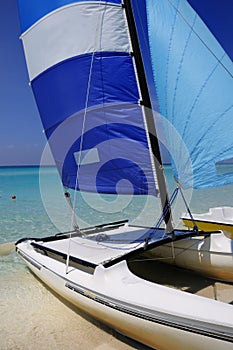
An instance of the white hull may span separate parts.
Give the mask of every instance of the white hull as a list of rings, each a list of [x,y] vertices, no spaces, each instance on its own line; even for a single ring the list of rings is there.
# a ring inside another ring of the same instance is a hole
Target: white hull
[[[175,265],[184,268],[192,270],[195,272],[202,274],[208,277],[229,282],[233,282],[233,241],[225,236],[223,232],[215,233],[206,238],[202,237],[194,237],[161,246],[147,252],[146,256],[150,258],[158,258],[163,259],[163,262]]]
[[[204,275],[208,277],[233,283],[233,240],[231,239],[233,234],[233,207],[217,207],[215,208],[211,208],[208,213],[202,214],[192,214],[194,221],[193,222],[188,214],[184,214],[182,217],[183,222],[190,228],[194,226],[194,222],[198,226],[199,230],[209,231],[214,230],[222,230],[222,232],[213,234],[208,237],[194,237],[161,246],[147,253],[147,256],[151,258],[161,258],[166,263],[173,264],[180,267],[185,268]]]
[[[124,334],[155,349],[175,349],[180,350],[195,349],[228,350],[232,349],[233,333],[233,314],[232,306],[224,303],[180,291],[147,281],[135,275],[129,270],[125,259],[109,267],[105,267],[99,264],[93,269],[93,273],[86,272],[81,269],[70,266],[67,274],[64,262],[58,260],[42,254],[34,249],[29,242],[22,242],[17,244],[17,250],[32,271],[46,284],[57,293],[70,302],[86,312]],[[87,250],[95,255],[99,243],[91,242]],[[83,243],[81,238],[76,238],[75,243],[77,252],[82,250]],[[48,242],[49,250],[53,246],[53,242]],[[55,242],[55,245],[61,245],[63,242]],[[109,231],[105,233],[109,235]]]
[[[214,207],[216,208],[211,208],[210,207],[209,212],[201,214],[192,214],[194,220],[199,229],[206,231],[218,230],[222,230],[228,238],[233,240],[233,207]],[[189,227],[193,227],[194,223],[193,222],[188,214],[182,215],[182,219],[185,225]]]

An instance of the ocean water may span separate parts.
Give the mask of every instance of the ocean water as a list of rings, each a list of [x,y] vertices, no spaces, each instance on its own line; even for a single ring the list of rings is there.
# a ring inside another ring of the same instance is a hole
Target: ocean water
[[[0,258],[0,350],[17,349],[57,349],[95,349],[100,350],[123,349],[145,349],[137,344],[120,339],[94,321],[90,320],[66,305],[35,278],[28,270],[20,258],[14,252],[7,256]],[[23,237],[40,237],[62,232],[69,231],[72,227],[73,219],[69,206],[64,198],[63,191],[56,168],[52,167],[45,167],[40,169],[36,167],[6,167],[0,169],[0,243],[14,242]],[[75,203],[77,215],[76,220],[81,227],[85,227],[106,222],[128,219],[135,224],[154,225],[160,217],[160,205],[158,199],[129,196],[119,197],[113,196],[99,196],[91,194],[70,194]],[[215,189],[209,189],[184,192],[191,209],[195,212],[199,213],[207,211],[210,207],[221,206],[232,206],[233,185]],[[177,226],[181,225],[179,218],[185,207],[179,196],[174,204],[174,220]],[[170,167],[165,167],[170,193],[175,189]],[[16,199],[11,198],[16,195]]]
[[[72,217],[70,209],[64,197],[64,191],[61,185],[59,176],[55,167],[46,167],[42,168],[34,167],[2,167],[0,170],[0,209],[1,213],[0,230],[0,243],[15,241],[23,237],[39,237],[70,230],[72,226]],[[76,204],[76,216],[79,226],[84,227],[107,222],[125,219],[142,224],[149,225],[156,223],[160,215],[160,203],[158,199],[142,196],[119,196],[88,194],[75,194],[71,192],[71,198]],[[199,213],[208,211],[209,207],[222,206],[232,206],[233,198],[233,185],[213,189],[189,190],[183,191],[191,210]],[[179,195],[174,203],[174,221],[178,225],[180,214],[186,209]],[[170,196],[176,186],[176,184],[173,179],[170,167],[166,165],[165,169],[169,190]],[[16,199],[11,198],[16,195]]]

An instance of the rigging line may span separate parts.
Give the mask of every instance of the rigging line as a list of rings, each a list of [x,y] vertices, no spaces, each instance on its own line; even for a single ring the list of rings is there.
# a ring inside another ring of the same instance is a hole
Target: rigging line
[[[91,59],[89,74],[88,80],[86,97],[85,104],[83,119],[81,134],[80,146],[80,150],[78,158],[77,167],[76,180],[75,184],[74,201],[73,199],[74,204],[74,208],[75,208],[77,196],[78,181],[81,162],[82,148],[83,148],[84,134],[86,119],[88,106],[89,98],[91,83],[92,74],[94,58],[95,55],[98,37],[101,34],[100,29],[100,25],[102,21],[102,17],[104,13],[104,11],[99,11],[99,15],[97,16],[96,25],[96,33],[94,42],[94,46],[92,54]],[[101,4],[101,0],[99,0],[99,5],[98,3],[99,9],[100,9],[103,4]],[[106,8],[106,3],[104,5]],[[74,212],[74,216],[75,214],[75,210]]]
[[[177,181],[179,191],[180,191],[183,201],[186,207],[186,209],[192,221],[194,226],[193,227],[193,231],[198,231],[198,227],[195,221],[191,211],[186,200],[182,190],[181,185],[178,180],[178,179],[175,178],[176,183]]]
[[[129,247],[119,247],[119,245],[115,246],[109,246],[109,244],[102,242],[98,242],[98,245],[102,247],[109,248],[113,250],[125,251],[133,249],[133,250],[139,248],[139,247],[144,245],[144,241],[140,242],[141,241],[137,242],[129,242],[128,245],[134,245],[133,248],[128,246]]]
[[[170,200],[166,207],[165,206],[164,211],[159,218],[157,222],[153,231],[149,233],[149,234],[145,241],[146,245],[147,245],[149,241],[154,235],[157,231],[161,224],[163,220],[164,214],[165,216],[167,212],[174,202],[177,196],[179,190],[176,188],[172,194],[170,198]],[[166,234],[166,232],[165,230],[162,238],[164,238]]]
[[[75,208],[77,197],[78,180],[80,167],[81,163],[81,156],[83,144],[85,125],[88,106],[92,75],[93,65],[95,53],[98,50],[96,49],[98,37],[99,36],[101,35],[100,26],[102,19],[101,19],[104,14],[104,11],[97,11],[99,12],[97,17],[96,24],[96,32],[95,39],[93,43],[94,45],[92,54],[91,59],[90,68],[89,72],[87,88],[85,104],[83,119],[81,134],[80,146],[79,148],[80,150],[78,158],[75,184],[72,211],[71,225],[73,226],[75,222],[76,228],[77,229],[79,228],[76,222]],[[67,255],[66,264],[66,273],[68,273],[69,261],[71,245],[71,233],[69,239]],[[101,0],[99,0],[98,9],[99,10],[103,4],[102,5]],[[104,6],[105,6],[104,10],[105,9],[107,4],[105,1]],[[85,236],[85,232],[83,235]]]
[[[187,25],[191,28],[193,32],[207,49],[212,55],[219,63],[223,68],[230,76],[231,77],[233,77],[233,75],[229,70],[222,62],[223,57],[221,60],[220,60],[211,49],[204,41],[196,31],[192,29],[192,27],[186,19],[175,5],[174,6],[171,0],[167,0],[171,5],[179,14]],[[227,55],[225,51],[220,44],[219,44],[224,52],[225,53],[222,57],[227,56]],[[209,30],[212,35],[214,36],[209,28],[206,26]],[[215,38],[218,43],[219,43],[217,39]],[[202,17],[197,16],[200,18]],[[204,21],[203,22],[204,24]]]

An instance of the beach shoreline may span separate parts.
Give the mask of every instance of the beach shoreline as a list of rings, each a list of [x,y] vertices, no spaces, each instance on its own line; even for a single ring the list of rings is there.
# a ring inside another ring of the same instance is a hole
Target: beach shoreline
[[[143,350],[147,350],[148,348],[120,334],[102,323],[97,321],[73,306],[53,292],[43,284],[31,273],[27,267],[22,267],[16,271],[6,271],[0,274],[0,320],[1,324],[0,331],[0,350],[42,350],[61,350],[65,349],[92,350],[130,350],[134,349]]]

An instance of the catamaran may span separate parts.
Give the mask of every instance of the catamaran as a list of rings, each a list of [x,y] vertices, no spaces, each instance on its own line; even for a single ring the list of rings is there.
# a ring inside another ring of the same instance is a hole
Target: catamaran
[[[200,229],[207,231],[216,230],[214,229],[220,230],[224,232],[225,236],[231,240],[233,240],[233,207],[224,206],[222,207],[218,207],[210,208],[207,213],[202,213],[196,214],[192,213],[192,218],[186,213],[182,215],[182,219],[185,225],[190,228],[197,224]]]
[[[233,129],[233,122],[230,113],[232,109],[232,66],[228,57],[187,1],[169,0],[91,0],[50,0],[36,3],[26,0],[18,0],[23,43],[30,82],[40,114],[44,129],[64,187],[65,196],[73,212],[76,204],[71,202],[71,191],[124,195],[128,194],[157,197],[161,204],[161,217],[153,227],[137,226],[125,221],[97,225],[81,228],[74,219],[72,232],[41,238],[22,238],[16,244],[16,250],[34,274],[52,289],[79,308],[128,336],[156,349],[232,349],[233,335],[233,310],[231,304],[188,293],[153,282],[132,272],[129,267],[129,260],[140,253],[167,243],[206,234],[197,230],[179,230],[174,228],[172,216],[172,195],[169,199],[163,167],[158,132],[154,120],[155,113],[159,110],[163,120],[174,172],[180,183],[186,186],[214,186],[233,182],[233,175],[229,174],[224,178],[216,174],[215,163],[233,156],[233,146],[230,137],[222,139],[223,127],[228,131]]]

